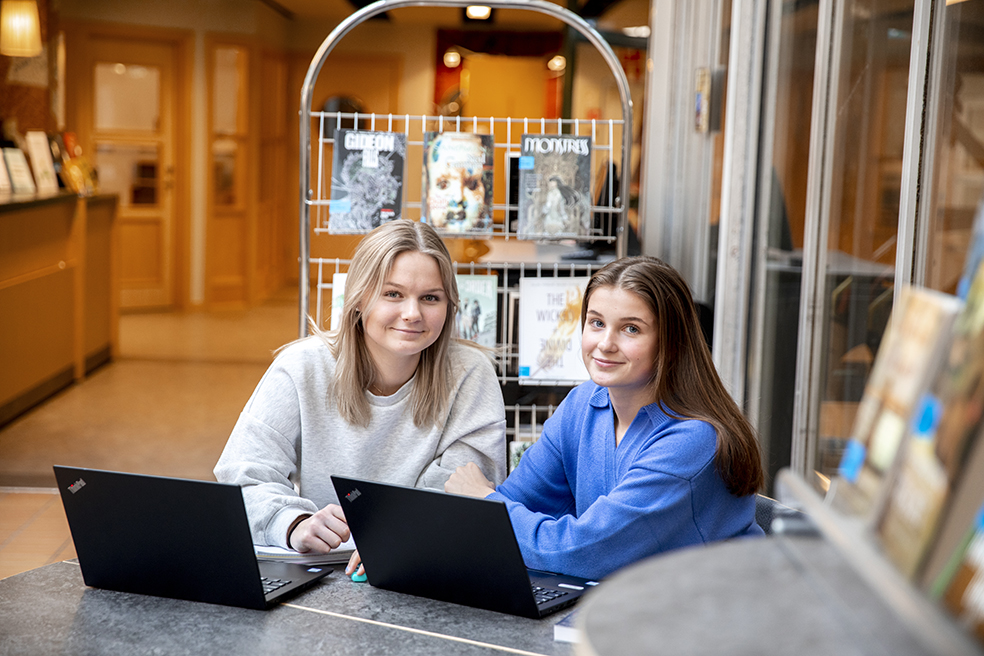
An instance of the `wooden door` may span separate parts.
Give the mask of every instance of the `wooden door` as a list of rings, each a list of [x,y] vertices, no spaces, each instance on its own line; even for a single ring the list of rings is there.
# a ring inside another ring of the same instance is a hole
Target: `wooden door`
[[[175,213],[174,190],[177,51],[175,44],[120,36],[91,35],[87,42],[85,58],[88,104],[79,111],[80,131],[84,131],[86,147],[98,172],[100,192],[119,194],[119,280],[121,309],[168,308],[175,304]]]

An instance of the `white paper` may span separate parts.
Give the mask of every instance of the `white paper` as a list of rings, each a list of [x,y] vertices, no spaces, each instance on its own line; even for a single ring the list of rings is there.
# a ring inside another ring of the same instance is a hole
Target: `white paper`
[[[48,137],[43,131],[28,131],[25,136],[38,191],[43,193],[54,192],[58,191],[58,182],[53,163]]]
[[[18,148],[13,147],[3,148],[3,153],[13,192],[18,194],[23,193],[34,194],[36,189],[32,175],[23,152]]]

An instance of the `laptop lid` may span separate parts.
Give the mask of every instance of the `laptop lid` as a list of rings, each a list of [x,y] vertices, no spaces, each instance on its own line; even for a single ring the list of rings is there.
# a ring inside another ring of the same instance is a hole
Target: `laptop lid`
[[[369,583],[380,588],[516,615],[537,618],[571,604],[584,592],[589,582],[581,578],[527,570],[518,547],[505,503],[332,475],[332,480],[366,570]],[[538,604],[531,586],[534,582],[558,598]]]
[[[85,584],[97,588],[258,609],[263,609],[308,586],[331,572],[330,567],[275,563],[257,563],[241,491],[237,485],[55,465],[54,470]],[[266,589],[272,588],[261,579],[261,575],[275,581],[290,581],[268,595]]]

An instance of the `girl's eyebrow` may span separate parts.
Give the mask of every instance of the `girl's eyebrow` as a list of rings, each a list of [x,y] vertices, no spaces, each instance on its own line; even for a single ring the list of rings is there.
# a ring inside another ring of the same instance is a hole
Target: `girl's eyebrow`
[[[641,323],[645,325],[649,325],[649,322],[642,318],[631,316],[623,317],[618,319],[618,322],[623,323]],[[586,314],[593,315],[604,318],[600,313],[594,310],[589,309]]]
[[[383,283],[385,288],[387,286],[391,287],[396,288],[402,291],[407,289],[406,287],[395,282],[387,281]],[[423,291],[422,293],[427,294],[437,292],[446,293],[444,287],[438,287],[432,289]]]

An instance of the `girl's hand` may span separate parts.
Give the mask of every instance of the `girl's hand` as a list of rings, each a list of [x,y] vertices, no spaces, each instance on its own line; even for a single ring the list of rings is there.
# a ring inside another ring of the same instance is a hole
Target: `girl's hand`
[[[351,536],[342,508],[335,504],[329,504],[297,525],[290,536],[290,547],[301,553],[313,552],[326,554],[339,546]]]
[[[345,574],[349,576],[353,576],[353,572],[357,576],[361,576],[365,574],[365,567],[361,563],[361,558],[357,549],[355,550],[352,555],[345,569]]]
[[[475,497],[484,498],[496,490],[475,463],[470,462],[466,465],[457,467],[455,471],[445,484],[445,491],[449,493]]]

